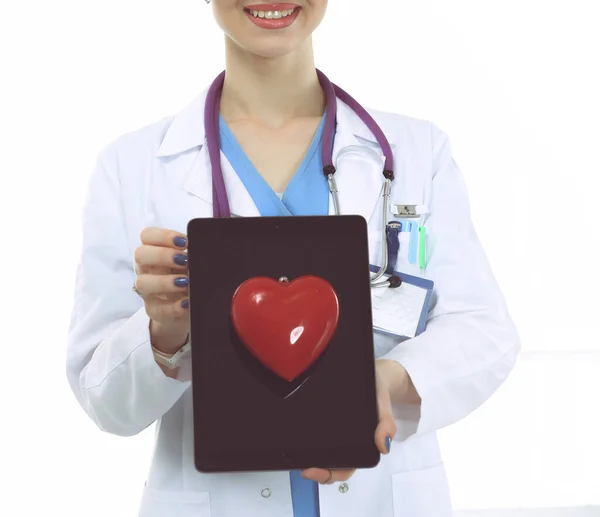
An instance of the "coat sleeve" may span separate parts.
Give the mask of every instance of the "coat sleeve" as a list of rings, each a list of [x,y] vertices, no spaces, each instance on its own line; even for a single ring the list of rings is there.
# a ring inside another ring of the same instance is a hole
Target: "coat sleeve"
[[[435,282],[433,298],[426,329],[421,335],[397,345],[381,358],[398,361],[408,372],[422,401],[420,407],[395,407],[394,411],[402,438],[432,432],[461,420],[486,401],[500,386],[512,370],[520,348],[519,337],[471,221],[468,194],[460,171],[453,159],[450,142],[446,134],[431,123],[433,154],[433,167],[429,208],[430,213],[425,223],[428,241],[427,277]]]
[[[129,436],[139,433],[167,412],[192,383],[167,377],[154,360],[150,342],[149,321],[141,300],[132,290],[135,275],[133,267],[133,251],[129,246],[122,202],[116,149],[114,143],[101,153],[90,180],[83,211],[83,223],[82,250],[76,274],[74,303],[68,335],[67,356],[67,379],[79,403],[100,429],[116,435]]]

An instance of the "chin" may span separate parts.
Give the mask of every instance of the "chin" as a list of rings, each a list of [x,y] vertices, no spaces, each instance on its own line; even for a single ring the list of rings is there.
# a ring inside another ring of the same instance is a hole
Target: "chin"
[[[278,43],[272,42],[272,43],[261,45],[254,45],[251,47],[247,47],[246,50],[255,56],[266,59],[278,59],[292,54],[299,49],[299,45],[286,45],[279,42]]]
[[[232,27],[230,31],[226,32],[232,42],[244,52],[266,59],[275,59],[284,57],[302,51],[306,44],[310,39],[312,31],[304,24],[302,19],[296,19],[295,25],[286,29],[279,31],[266,31],[253,27],[249,27],[245,25]]]
[[[236,39],[230,33],[229,37],[231,42],[243,52],[260,58],[271,59],[281,58],[301,51],[305,45],[307,38],[297,34],[281,34],[277,35],[271,34],[264,37],[259,37],[246,35]]]

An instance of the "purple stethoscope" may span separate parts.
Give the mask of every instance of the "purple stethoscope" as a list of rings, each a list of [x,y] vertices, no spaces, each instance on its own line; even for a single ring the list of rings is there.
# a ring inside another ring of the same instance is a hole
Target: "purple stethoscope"
[[[383,281],[378,281],[383,277],[388,266],[388,246],[386,232],[386,221],[392,182],[394,178],[394,159],[390,144],[380,127],[366,110],[346,92],[332,83],[321,71],[317,70],[318,77],[326,97],[325,122],[321,152],[323,165],[323,174],[326,176],[333,201],[335,215],[340,215],[338,191],[334,176],[336,169],[333,163],[332,146],[335,132],[338,98],[350,107],[375,137],[385,156],[383,192],[382,247],[382,265],[379,270],[371,276],[371,287],[398,287],[400,279],[394,275]],[[222,72],[209,87],[205,105],[204,122],[209,156],[212,169],[213,197],[213,218],[229,218],[231,214],[220,159],[219,123],[220,101],[226,72]]]

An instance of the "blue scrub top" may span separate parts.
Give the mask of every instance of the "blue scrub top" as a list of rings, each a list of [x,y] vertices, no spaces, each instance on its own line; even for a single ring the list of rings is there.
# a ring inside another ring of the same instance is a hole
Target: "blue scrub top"
[[[321,153],[320,154],[325,117],[321,121],[317,131],[303,161],[281,196],[274,192],[253,165],[222,117],[220,117],[219,126],[221,149],[251,196],[262,216],[296,216],[327,215],[329,211],[329,190],[327,181],[322,171],[323,167]],[[294,517],[320,517],[318,483],[302,478],[300,471],[291,471],[290,479]]]

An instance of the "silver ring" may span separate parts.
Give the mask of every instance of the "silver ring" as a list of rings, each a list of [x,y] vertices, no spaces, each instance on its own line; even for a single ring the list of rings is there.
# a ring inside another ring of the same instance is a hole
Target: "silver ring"
[[[137,288],[135,284],[135,282],[132,287],[132,289],[138,296],[142,297],[143,295]]]
[[[324,484],[329,484],[331,481],[333,477],[333,473],[331,469],[327,469],[329,473],[329,475],[327,479],[322,483]]]

